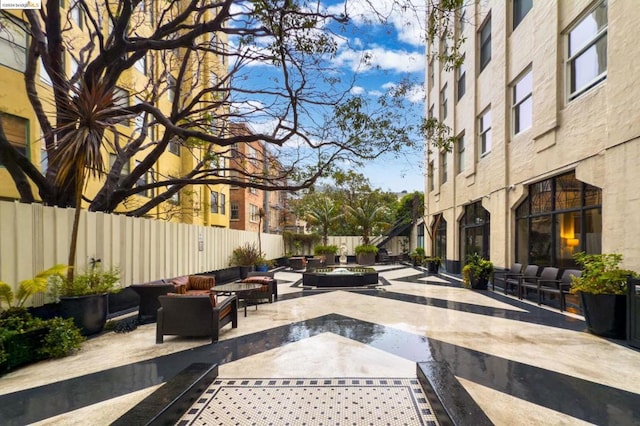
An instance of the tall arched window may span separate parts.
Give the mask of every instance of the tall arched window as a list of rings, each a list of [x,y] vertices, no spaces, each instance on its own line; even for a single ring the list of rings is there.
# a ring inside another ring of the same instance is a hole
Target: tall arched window
[[[464,263],[469,254],[477,253],[485,259],[489,259],[490,249],[489,243],[490,237],[490,213],[482,207],[481,202],[475,202],[464,207],[465,211],[459,223],[460,233],[460,260]]]
[[[574,171],[529,185],[529,195],[516,210],[516,261],[525,264],[535,264],[541,266],[553,266],[563,268],[573,267],[576,265],[572,257],[574,253],[582,251],[589,253],[601,253],[602,225],[601,205],[602,193],[600,189],[577,180]]]
[[[446,221],[441,214],[436,216],[432,228],[432,233],[434,241],[434,256],[439,257],[444,261],[446,258],[447,234],[447,225]]]

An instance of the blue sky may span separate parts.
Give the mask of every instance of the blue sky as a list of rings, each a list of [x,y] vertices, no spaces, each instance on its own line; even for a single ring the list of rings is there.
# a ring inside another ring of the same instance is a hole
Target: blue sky
[[[394,0],[358,0],[349,2],[347,7],[353,26],[351,31],[343,35],[350,41],[340,47],[335,64],[346,74],[358,70],[354,88],[357,93],[377,97],[389,87],[407,77],[419,83],[409,95],[413,108],[411,113],[420,117],[424,116],[424,94],[423,85],[426,61],[422,17],[426,15],[424,10],[402,10],[396,6]],[[420,148],[397,159],[390,156],[380,158],[361,171],[367,176],[375,187],[396,192],[404,191],[424,191],[424,155]],[[339,12],[344,10],[344,2],[330,2],[329,10]],[[386,26],[378,23],[379,17],[372,12],[371,5],[382,15],[387,18]],[[369,58],[366,66],[362,68],[361,59],[365,52]]]
[[[347,12],[351,23],[345,28],[329,27],[333,31],[338,50],[330,62],[326,72],[333,73],[345,83],[352,84],[351,93],[375,100],[394,85],[408,78],[416,84],[405,96],[411,107],[406,113],[417,122],[424,116],[424,74],[426,62],[422,19],[426,14],[424,10],[408,9],[404,11],[397,6],[397,0],[347,0],[339,1],[331,0],[323,4],[329,12],[338,14]],[[378,158],[363,169],[356,170],[367,176],[374,187],[393,192],[424,190],[424,156],[421,141],[417,141],[419,147],[396,158],[391,155]],[[258,63],[250,65],[247,76],[256,84],[264,84],[269,81],[269,70]],[[268,132],[274,117],[268,117],[263,124],[251,123],[255,131]],[[250,107],[251,100],[247,98],[237,104]]]

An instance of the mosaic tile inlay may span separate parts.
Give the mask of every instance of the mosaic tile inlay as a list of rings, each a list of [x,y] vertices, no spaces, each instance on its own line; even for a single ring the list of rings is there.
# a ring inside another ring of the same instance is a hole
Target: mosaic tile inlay
[[[417,379],[373,378],[333,378],[305,379],[216,379],[177,424],[182,425],[340,425],[438,425],[437,421]]]

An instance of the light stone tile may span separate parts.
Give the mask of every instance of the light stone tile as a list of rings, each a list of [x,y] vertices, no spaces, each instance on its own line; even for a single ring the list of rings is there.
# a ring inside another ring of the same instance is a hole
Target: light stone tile
[[[236,361],[221,365],[219,371],[219,378],[290,378],[313,377],[323,378],[342,377],[415,377],[416,366],[414,362],[404,359],[355,341],[330,333],[323,333],[318,335]]]
[[[522,400],[509,395],[478,384],[462,378],[457,378],[460,382],[496,426],[510,426],[514,425],[525,426],[552,425],[570,425],[574,426],[587,425],[592,424],[545,407]]]

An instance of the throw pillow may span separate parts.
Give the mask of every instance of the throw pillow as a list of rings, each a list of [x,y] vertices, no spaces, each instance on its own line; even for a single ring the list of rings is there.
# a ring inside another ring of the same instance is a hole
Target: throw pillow
[[[211,276],[200,276],[190,275],[188,278],[189,282],[188,286],[190,290],[208,290],[215,286],[215,277]]]

